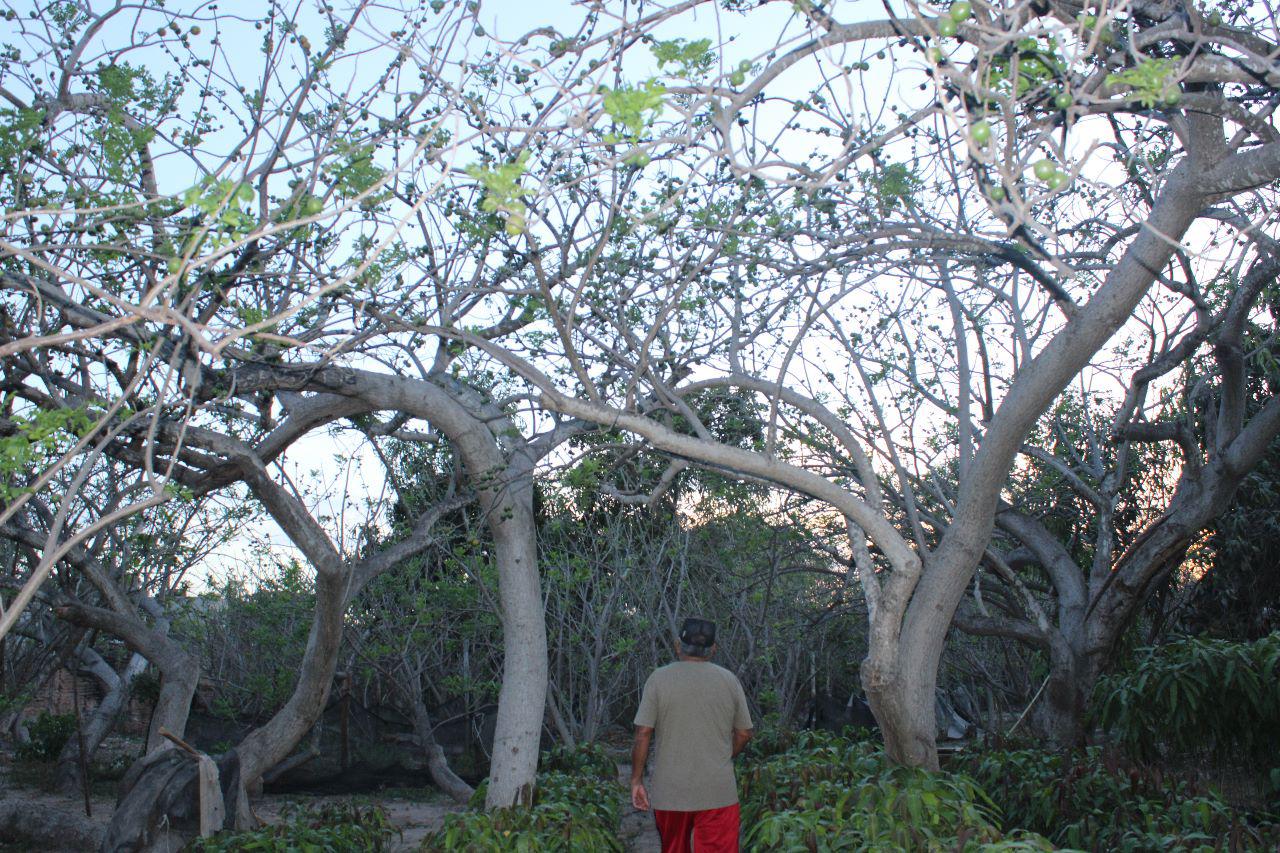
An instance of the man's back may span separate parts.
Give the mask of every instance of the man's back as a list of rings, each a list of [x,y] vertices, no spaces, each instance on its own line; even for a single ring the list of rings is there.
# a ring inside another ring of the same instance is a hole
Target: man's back
[[[653,671],[645,685],[634,724],[655,729],[656,749],[650,795],[653,808],[660,810],[695,811],[720,808],[738,803],[732,764],[734,730],[750,730],[752,725],[744,692],[736,676],[718,665],[704,661],[678,661]]]

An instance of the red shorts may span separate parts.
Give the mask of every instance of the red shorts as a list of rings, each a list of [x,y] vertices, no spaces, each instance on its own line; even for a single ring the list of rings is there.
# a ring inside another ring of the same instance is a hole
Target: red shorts
[[[735,804],[726,807],[696,811],[682,811],[654,810],[655,820],[662,844],[662,853],[738,853],[740,820],[739,805]]]

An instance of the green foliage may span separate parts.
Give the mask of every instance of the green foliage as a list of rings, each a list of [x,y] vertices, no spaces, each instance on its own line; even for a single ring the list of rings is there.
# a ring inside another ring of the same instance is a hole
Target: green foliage
[[[960,774],[932,772],[890,764],[876,745],[821,733],[808,732],[788,737],[777,733],[765,749],[772,749],[791,741],[789,746],[740,776],[740,796],[746,843],[750,849],[831,851],[879,849],[940,850],[1052,850],[1043,839],[1025,832],[1005,838],[997,827],[998,809],[972,779]]]
[[[43,468],[55,456],[63,452],[93,425],[94,420],[86,408],[38,409],[30,416],[14,415],[11,419],[14,431],[0,440],[0,500],[10,500],[23,492],[24,488],[13,483],[14,479],[24,480],[32,471]]]
[[[716,58],[710,50],[711,39],[700,39],[689,42],[681,38],[655,42],[651,48],[660,69],[669,64],[677,65],[679,76],[692,78],[707,72]]]
[[[1096,747],[1073,753],[1051,753],[1035,749],[975,751],[962,755],[953,767],[973,777],[1003,809],[1006,827],[1021,827],[1043,834],[1058,845],[1096,850],[1143,851],[1242,849],[1273,849],[1280,836],[1274,826],[1252,827],[1215,793],[1204,791],[1184,780],[1173,779],[1158,772],[1122,765],[1115,758]]]
[[[28,726],[30,741],[17,747],[16,756],[21,760],[33,762],[47,762],[55,760],[76,729],[76,714],[52,714],[42,711]]]
[[[524,152],[514,161],[494,166],[472,165],[466,168],[467,174],[479,182],[485,192],[480,208],[487,213],[504,215],[507,234],[514,235],[522,233],[526,227],[528,207],[523,198],[527,191],[519,183],[525,173],[529,158],[528,152]]]
[[[1011,89],[1019,97],[1062,76],[1067,69],[1058,55],[1059,46],[1057,40],[1051,37],[1020,39],[1012,53],[996,55],[991,60],[988,82],[992,89],[1008,95]]]
[[[1180,90],[1176,81],[1172,79],[1178,69],[1175,60],[1158,58],[1145,58],[1136,65],[1119,72],[1112,73],[1107,76],[1106,82],[1111,85],[1127,86],[1131,88],[1131,97],[1148,109],[1174,104],[1179,100]]]
[[[188,615],[181,626],[182,632],[193,636],[209,666],[220,665],[210,701],[214,713],[229,719],[260,719],[276,711],[291,695],[308,638],[314,601],[313,582],[298,562],[293,561],[276,567],[277,573],[257,578],[255,587],[232,579],[220,591],[222,607]]]
[[[1153,757],[1163,749],[1186,752],[1208,748],[1221,752],[1236,750],[1246,754],[1271,749],[1280,741],[1280,631],[1250,644],[1192,637],[1157,647],[1140,649],[1131,669],[1101,677],[1095,690],[1095,711],[1098,721],[1139,757]]]
[[[553,771],[540,774],[531,807],[503,808],[488,812],[476,810],[483,799],[483,788],[477,791],[472,810],[447,816],[441,829],[424,839],[421,851],[485,851],[492,850],[564,853],[587,850],[609,853],[624,850],[618,837],[623,791],[616,778],[604,779],[582,774],[571,774]],[[596,763],[596,759],[587,759],[587,767]]]
[[[618,766],[602,743],[581,743],[573,747],[563,746],[554,747],[543,755],[539,765],[543,772],[554,772],[608,781],[617,779]]]
[[[921,180],[906,164],[891,163],[874,172],[865,173],[864,177],[873,193],[877,208],[883,215],[887,215],[902,203],[911,201],[915,192],[921,187]]]
[[[640,85],[625,84],[615,89],[604,91],[603,110],[624,132],[612,132],[604,136],[605,142],[612,144],[624,141],[638,141],[646,129],[662,110],[667,87],[651,78]]]
[[[254,223],[255,219],[249,207],[257,195],[249,184],[227,179],[205,178],[196,186],[189,189],[183,194],[183,204],[215,220],[215,225],[232,234],[245,233]]]
[[[199,853],[229,853],[243,851],[262,853],[328,852],[375,853],[389,849],[390,841],[399,834],[381,807],[362,807],[349,803],[328,803],[315,808],[287,810],[282,823],[244,832],[222,832],[210,837],[195,840],[185,849]]]

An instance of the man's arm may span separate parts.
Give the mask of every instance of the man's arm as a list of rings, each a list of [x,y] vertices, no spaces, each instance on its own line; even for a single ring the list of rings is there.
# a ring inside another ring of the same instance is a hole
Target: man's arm
[[[632,795],[633,807],[643,811],[648,811],[650,807],[647,792],[643,784],[643,776],[654,731],[654,727],[644,726],[636,726],[632,755],[632,767],[630,783]]]
[[[739,729],[735,728],[733,731],[732,742],[732,757],[736,757],[745,747],[752,737],[754,733],[754,729]]]

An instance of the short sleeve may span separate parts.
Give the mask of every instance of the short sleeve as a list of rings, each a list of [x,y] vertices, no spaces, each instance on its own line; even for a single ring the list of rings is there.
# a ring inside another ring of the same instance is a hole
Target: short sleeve
[[[736,690],[736,706],[733,727],[737,730],[749,730],[753,728],[752,720],[750,711],[744,691],[739,680],[734,677],[734,683]]]
[[[641,700],[633,722],[637,726],[656,728],[658,705],[657,689],[652,673],[646,681],[642,691]]]

